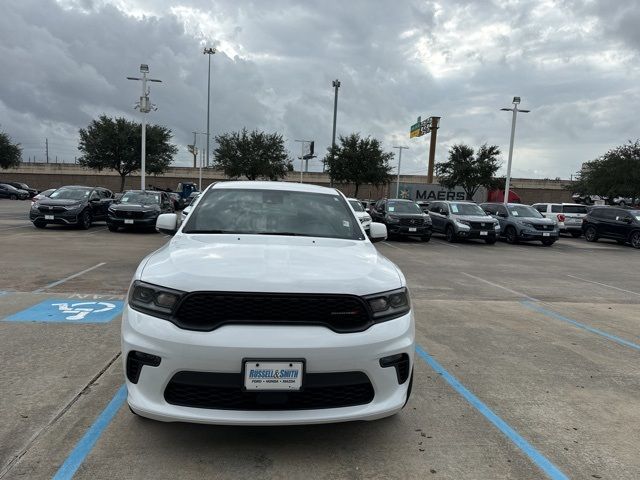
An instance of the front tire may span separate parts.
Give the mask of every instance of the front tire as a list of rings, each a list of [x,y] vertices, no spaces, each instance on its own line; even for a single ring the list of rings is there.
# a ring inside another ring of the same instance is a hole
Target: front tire
[[[495,238],[487,238],[486,240],[485,238],[485,243],[489,245],[494,245],[496,243],[497,239]]]
[[[630,242],[633,247],[637,249],[640,249],[640,231],[634,231],[630,237]]]
[[[431,237],[431,235],[427,235],[429,236],[422,236],[421,239],[425,243],[430,241]]]
[[[446,229],[445,233],[446,241],[450,243],[454,243],[457,241],[457,237],[453,227],[450,224]]]
[[[17,200],[17,196],[14,194],[13,193],[10,197],[11,200]]]
[[[88,209],[83,211],[80,217],[78,224],[79,228],[84,229],[82,230],[87,230],[91,227],[92,221],[91,214],[89,210]]]
[[[37,220],[33,222],[34,226],[39,229],[43,229],[46,228],[47,223],[43,221],[39,220]]]
[[[119,228],[117,225],[109,224],[107,226],[109,231],[112,232],[118,232]]]
[[[585,230],[584,233],[586,241],[591,242],[597,242],[598,238],[596,229],[592,226],[588,226]]]
[[[545,239],[541,241],[543,245],[548,247],[549,246],[553,245],[555,242],[555,240],[549,239]]]
[[[507,243],[512,244],[517,244],[518,242],[518,237],[517,232],[514,227],[510,226],[506,228],[505,232],[505,236]]]

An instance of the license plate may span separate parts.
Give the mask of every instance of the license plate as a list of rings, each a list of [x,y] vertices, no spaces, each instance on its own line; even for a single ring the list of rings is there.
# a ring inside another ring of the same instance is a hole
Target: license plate
[[[546,232],[544,232],[543,235],[545,237],[549,237],[550,235],[550,233]]]
[[[124,222],[126,224],[133,224],[134,222],[134,220],[132,219],[125,219]]]
[[[480,234],[480,236],[487,236],[488,234],[488,232],[486,231],[481,231]]]
[[[410,231],[408,232],[416,232],[417,230],[418,229],[414,227],[410,227],[408,230]]]
[[[302,384],[303,370],[303,362],[299,361],[255,361],[246,361],[244,367],[244,385],[246,390],[300,390]]]
[[[54,220],[54,215],[46,215],[44,216],[45,220]]]

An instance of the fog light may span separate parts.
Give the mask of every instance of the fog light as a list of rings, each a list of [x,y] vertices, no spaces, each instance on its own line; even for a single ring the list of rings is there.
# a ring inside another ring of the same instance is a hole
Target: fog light
[[[161,357],[137,351],[130,351],[127,357],[126,370],[127,379],[132,383],[137,384],[143,366],[146,365],[156,367],[160,365]]]
[[[381,358],[379,362],[381,367],[386,368],[391,367],[395,367],[398,383],[401,384],[405,383],[409,376],[410,370],[410,360],[408,354],[402,353]]]

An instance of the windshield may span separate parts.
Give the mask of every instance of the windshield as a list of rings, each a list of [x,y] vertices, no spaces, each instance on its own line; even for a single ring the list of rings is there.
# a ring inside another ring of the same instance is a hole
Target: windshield
[[[563,213],[580,214],[587,214],[587,210],[586,206],[578,205],[564,205],[563,208]]]
[[[349,202],[353,209],[357,212],[363,212],[364,210],[361,203],[357,200],[349,200]]]
[[[263,235],[304,236],[365,240],[358,223],[343,198],[337,195],[293,191],[241,189],[219,189],[211,190],[200,199],[190,215],[188,222],[183,229],[183,233],[237,233]]]
[[[486,216],[486,213],[478,205],[470,203],[450,203],[450,213],[457,215],[480,216]]]
[[[82,200],[86,198],[90,195],[91,189],[83,189],[61,188],[51,193],[50,198],[54,199],[65,200]]]
[[[638,221],[640,221],[640,210],[630,210],[629,213],[631,215]]]
[[[545,218],[537,210],[532,207],[524,205],[509,205],[508,209],[512,217],[533,218]]]
[[[120,200],[120,203],[131,204],[160,204],[160,193],[144,192],[135,192],[131,191],[125,193]]]
[[[397,213],[418,214],[422,214],[423,212],[418,205],[412,202],[400,202],[388,201],[388,213]]]

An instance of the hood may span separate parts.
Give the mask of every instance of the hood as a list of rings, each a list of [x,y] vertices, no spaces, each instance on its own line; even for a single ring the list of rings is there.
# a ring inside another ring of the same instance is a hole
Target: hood
[[[67,206],[84,203],[84,201],[80,200],[55,199],[48,197],[44,197],[37,202],[41,205],[52,206]]]
[[[159,206],[156,204],[148,204],[126,203],[127,204],[119,203],[114,203],[111,205],[112,209],[124,211],[145,211],[160,210]]]
[[[154,284],[185,291],[219,291],[293,293],[332,293],[366,295],[396,289],[403,285],[396,266],[379,253],[371,243],[365,241],[303,237],[288,237],[249,235],[227,235],[179,234],[162,248],[150,256],[140,275],[141,280]]]
[[[521,220],[532,224],[543,225],[553,225],[556,223],[553,219],[547,218],[542,218],[522,217],[511,217],[515,220]]]
[[[462,220],[470,222],[478,222],[495,223],[498,221],[491,216],[486,215],[482,216],[466,215],[462,215],[452,214],[451,216],[458,220]]]

